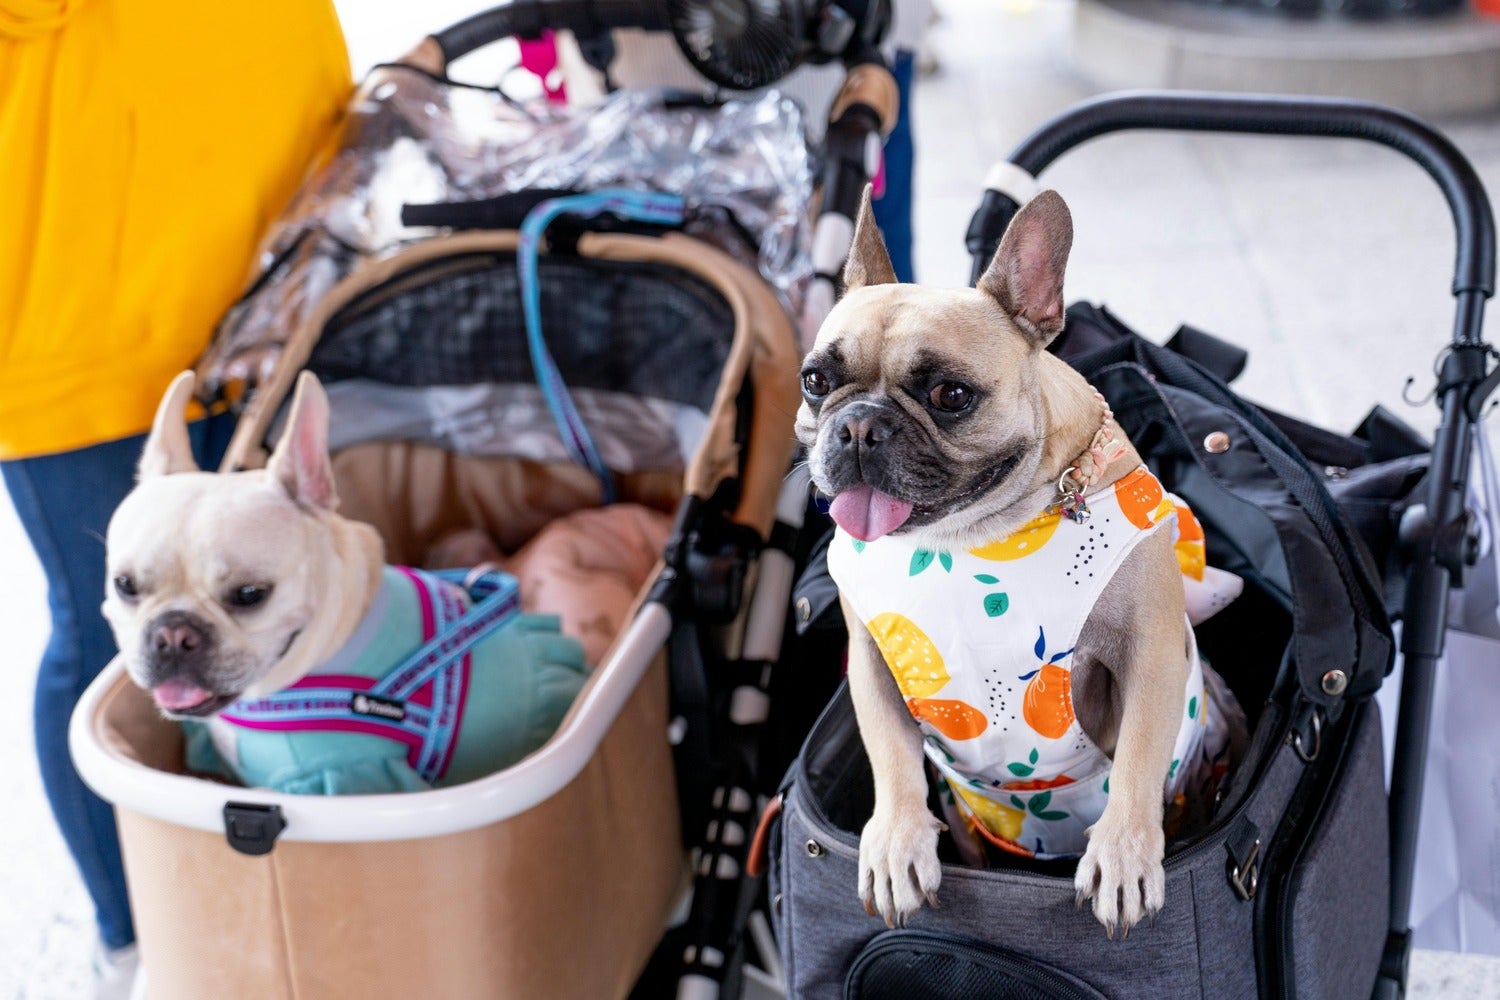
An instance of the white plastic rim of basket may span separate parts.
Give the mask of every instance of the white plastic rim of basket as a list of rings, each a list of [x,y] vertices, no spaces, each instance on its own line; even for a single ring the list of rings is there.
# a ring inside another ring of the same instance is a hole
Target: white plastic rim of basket
[[[88,687],[70,719],[69,746],[80,775],[96,793],[116,806],[174,824],[219,833],[224,831],[223,807],[228,802],[279,806],[287,825],[278,840],[330,842],[386,841],[441,836],[492,824],[523,813],[563,789],[582,771],[670,634],[673,620],[666,607],[648,601],[632,620],[625,633],[582,696],[583,701],[558,733],[535,753],[502,772],[469,783],[421,792],[376,795],[320,796],[287,795],[262,789],[242,788],[160,771],[110,753],[97,740],[93,723],[104,695],[125,676],[118,657]]]

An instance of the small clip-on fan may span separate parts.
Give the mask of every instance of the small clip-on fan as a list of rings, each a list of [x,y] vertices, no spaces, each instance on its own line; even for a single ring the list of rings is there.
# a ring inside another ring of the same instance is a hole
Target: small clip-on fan
[[[891,21],[890,0],[664,0],[669,28],[687,61],[708,80],[730,89],[751,90],[770,85],[802,63],[823,63],[860,54],[879,43]]]
[[[484,11],[432,36],[442,57],[436,69],[479,47],[504,37],[539,37],[544,30],[568,29],[582,41],[607,36],[610,29],[627,28],[671,32],[688,62],[708,80],[723,87],[747,91],[769,86],[803,63],[825,63],[839,58],[849,65],[869,59],[891,24],[891,0],[518,0]]]

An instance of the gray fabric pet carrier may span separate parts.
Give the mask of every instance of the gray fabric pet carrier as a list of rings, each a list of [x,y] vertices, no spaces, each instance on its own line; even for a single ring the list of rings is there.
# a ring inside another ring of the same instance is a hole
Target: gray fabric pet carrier
[[[1143,1000],[1399,997],[1404,988],[1411,869],[1433,666],[1442,648],[1442,611],[1449,586],[1461,586],[1468,557],[1464,508],[1469,428],[1496,382],[1480,332],[1483,300],[1493,293],[1494,229],[1486,195],[1471,167],[1446,139],[1407,115],[1374,105],[1301,99],[1141,94],[1100,99],[1057,118],[1027,139],[993,180],[1018,187],[1070,148],[1098,135],[1137,128],[1343,136],[1392,146],[1422,164],[1445,191],[1458,230],[1455,343],[1445,352],[1437,395],[1445,415],[1429,458],[1420,442],[1397,455],[1253,407],[1230,392],[1210,356],[1195,354],[1192,336],[1167,349],[1136,337],[1101,309],[1070,309],[1067,357],[1102,393],[1158,479],[1190,504],[1206,529],[1209,562],[1245,578],[1245,594],[1196,630],[1200,647],[1249,712],[1252,736],[1201,834],[1166,846],[1166,904],[1154,921],[1113,942],[1074,896],[1074,863],[1005,859],[989,870],[961,866],[945,834],[940,909],[924,907],[898,930],[865,913],[857,898],[858,836],[873,809],[873,783],[848,696],[842,692],[814,726],[780,790],[780,815],[770,825],[768,898],[791,996],[801,1000],[954,997]],[[1379,712],[1370,697],[1389,671],[1394,648],[1387,608],[1402,608],[1406,671],[1390,798],[1386,795]],[[969,231],[977,278],[1027,191],[990,189]],[[830,581],[804,578],[796,598],[812,607],[839,616]],[[1404,586],[1376,568],[1404,556]],[[1413,486],[1429,460],[1433,474]]]

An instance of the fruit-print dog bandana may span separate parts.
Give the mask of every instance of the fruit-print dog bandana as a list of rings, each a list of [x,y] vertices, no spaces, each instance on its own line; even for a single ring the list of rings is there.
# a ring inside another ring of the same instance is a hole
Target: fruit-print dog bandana
[[[1011,852],[1041,858],[1077,857],[1086,848],[1085,830],[1098,819],[1108,801],[1111,761],[1089,738],[1076,719],[1070,685],[1073,646],[1098,597],[1135,546],[1158,530],[1171,531],[1185,581],[1202,584],[1204,535],[1185,503],[1168,494],[1144,466],[1088,497],[1092,516],[1080,524],[1051,509],[1006,537],[968,550],[930,552],[895,534],[861,543],[839,529],[830,547],[828,565],[841,593],[868,627],[924,735],[925,753],[949,785],[951,807],[971,833]],[[1239,712],[1221,681],[1206,675],[1189,627],[1190,661],[1183,712],[1164,793],[1169,818],[1195,796],[1208,795],[1227,765],[1228,712]],[[1218,594],[1212,603],[1221,608],[1233,595]]]

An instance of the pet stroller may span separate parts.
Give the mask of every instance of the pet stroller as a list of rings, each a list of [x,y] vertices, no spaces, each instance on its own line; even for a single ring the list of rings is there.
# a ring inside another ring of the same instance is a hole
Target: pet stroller
[[[717,881],[732,889],[756,806],[733,765],[705,766],[727,738],[705,731],[716,706],[746,732],[764,715],[763,670],[778,648],[792,572],[787,549],[806,501],[805,485],[780,501],[791,454],[799,353],[796,320],[832,298],[827,277],[844,255],[874,136],[893,122],[895,86],[861,35],[847,36],[851,72],[830,116],[819,222],[808,222],[816,181],[798,106],[770,92],[724,103],[622,92],[587,110],[516,104],[499,90],[452,83],[445,64],[482,44],[547,28],[598,29],[644,6],[601,3],[501,7],[425,40],[406,61],[376,68],[354,93],[342,135],[267,240],[264,271],[226,318],[197,372],[204,402],[230,401],[242,414],[224,469],[259,467],[297,373],[314,371],[329,390],[334,471],[344,514],[379,528],[389,562],[415,564],[446,531],[480,527],[507,552],[556,519],[614,498],[660,512],[671,526],[658,564],[554,737],[515,767],[467,784],[402,795],[294,796],[224,785],[184,772],[183,737],[113,663],[87,692],[72,720],[71,747],[85,779],[116,808],[150,996],[625,996],[633,987],[692,883],[688,845],[704,859],[692,906],[704,931],[676,953],[704,983],[723,977],[730,945],[712,938]],[[726,679],[700,675],[702,657],[757,664]]]
[[[1047,122],[996,169],[968,234],[976,281],[1018,206],[1038,190],[1033,178],[1060,155],[1091,138],[1131,128],[1349,137],[1383,143],[1416,160],[1439,182],[1458,231],[1454,341],[1442,355],[1437,393],[1444,417],[1432,449],[1378,409],[1354,437],[1337,435],[1247,404],[1226,387],[1244,363],[1243,352],[1186,326],[1166,348],[1139,338],[1102,309],[1080,304],[1069,309],[1067,329],[1052,346],[1097,386],[1157,477],[1190,504],[1207,531],[1209,562],[1244,578],[1245,594],[1196,630],[1200,647],[1251,714],[1252,740],[1201,835],[1167,846],[1165,907],[1151,925],[1109,942],[1091,914],[1075,905],[1072,862],[1017,862],[986,870],[944,864],[940,909],[923,909],[895,931],[862,911],[855,896],[859,833],[872,810],[873,786],[847,694],[841,694],[814,727],[785,780],[769,838],[771,904],[790,994],[799,998],[1069,997],[1335,998],[1398,997],[1404,992],[1413,860],[1434,663],[1442,648],[1446,599],[1478,552],[1465,496],[1472,428],[1499,379],[1480,333],[1483,303],[1493,292],[1495,244],[1489,201],[1472,167],[1445,138],[1411,117],[1381,106],[1339,101],[1173,94],[1101,97]],[[1391,667],[1394,649],[1388,609],[1401,613],[1405,672],[1390,796],[1384,786],[1380,720],[1372,696]],[[828,609],[826,628],[842,628],[831,584],[815,562],[797,586],[798,599]]]

